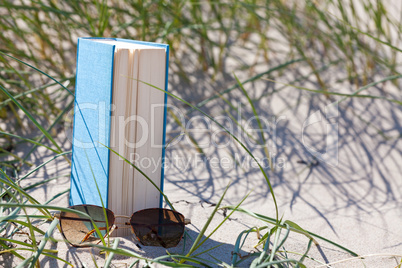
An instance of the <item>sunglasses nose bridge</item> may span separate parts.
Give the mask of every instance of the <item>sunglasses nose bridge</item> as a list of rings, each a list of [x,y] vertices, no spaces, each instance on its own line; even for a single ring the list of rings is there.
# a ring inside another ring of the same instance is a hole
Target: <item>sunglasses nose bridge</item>
[[[121,225],[127,228],[129,228],[126,226],[130,226],[132,228],[130,228],[132,233],[134,233],[134,230],[129,220],[128,222],[127,219],[131,220],[131,217],[124,215],[115,215],[116,222],[114,223],[117,225]],[[118,218],[123,219],[124,219],[124,220],[120,222],[117,221],[117,219],[120,219]]]
[[[127,223],[127,219],[131,219],[130,218],[129,216],[121,215],[115,215],[115,223],[117,223],[119,225],[127,225],[130,223],[128,221],[128,224]]]
[[[121,218],[130,219],[131,217],[124,215],[115,215],[115,218]]]
[[[130,231],[131,229],[132,234],[135,234],[132,224],[129,222],[125,221],[124,224],[126,226],[130,226]]]

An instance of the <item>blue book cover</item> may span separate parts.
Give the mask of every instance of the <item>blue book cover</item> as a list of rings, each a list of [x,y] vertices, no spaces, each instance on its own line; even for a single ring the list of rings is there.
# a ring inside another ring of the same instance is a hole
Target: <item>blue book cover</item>
[[[114,38],[79,38],[77,48],[77,58],[76,81],[73,135],[73,144],[71,178],[70,205],[87,204],[109,207],[109,165],[111,151],[106,147],[113,147],[111,139],[111,131],[113,103],[113,86],[116,43],[107,41],[115,41],[163,48],[166,54],[164,90],[167,90],[169,45]],[[160,188],[163,189],[166,119],[166,108],[167,94],[163,94],[164,102],[162,124],[162,141],[160,169]],[[159,207],[163,201],[159,194]]]

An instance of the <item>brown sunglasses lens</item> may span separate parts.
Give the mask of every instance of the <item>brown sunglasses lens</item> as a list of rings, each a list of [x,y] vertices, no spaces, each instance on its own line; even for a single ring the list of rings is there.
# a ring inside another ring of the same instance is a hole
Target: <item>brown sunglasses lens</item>
[[[147,209],[135,212],[131,218],[130,223],[136,236],[141,243],[146,246],[161,246],[167,248],[177,246],[183,236],[184,230],[184,216],[177,212],[167,209],[158,209]]]
[[[95,244],[100,242],[100,238],[93,224],[89,218],[80,215],[72,212],[60,212],[60,225],[62,233],[67,241],[72,245],[77,247],[81,247],[88,246],[88,244]],[[69,208],[83,212],[89,215],[95,223],[99,229],[103,237],[106,235],[113,225],[115,218],[113,212],[107,209],[104,210],[102,207],[95,206],[89,205],[76,205]],[[105,212],[106,210],[106,219],[105,216]]]

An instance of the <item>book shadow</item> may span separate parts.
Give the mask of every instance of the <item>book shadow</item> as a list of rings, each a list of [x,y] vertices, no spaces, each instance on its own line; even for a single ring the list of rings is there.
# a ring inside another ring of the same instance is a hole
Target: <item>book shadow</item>
[[[133,251],[148,259],[153,259],[157,258],[164,261],[173,262],[171,255],[179,255],[184,256],[188,253],[200,232],[187,228],[186,231],[178,246],[166,249],[161,247],[142,246],[133,236],[128,239],[122,239],[119,244],[119,248]],[[228,243],[224,243],[207,237],[203,235],[200,241],[206,240],[192,255],[196,257],[200,262],[214,266],[220,262],[230,264],[234,253],[235,245]],[[116,263],[124,263],[131,264],[133,261],[131,257],[121,256],[115,256],[114,261]],[[249,253],[240,249],[237,256],[247,256]],[[195,263],[188,260],[187,264],[194,265],[198,265]],[[161,259],[162,255],[165,257]],[[205,265],[199,265],[203,267]],[[248,268],[248,265],[244,266]]]

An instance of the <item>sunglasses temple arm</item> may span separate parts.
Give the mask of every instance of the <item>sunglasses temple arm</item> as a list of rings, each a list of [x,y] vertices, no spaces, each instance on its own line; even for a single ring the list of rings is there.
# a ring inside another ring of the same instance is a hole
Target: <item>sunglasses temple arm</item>
[[[184,219],[184,224],[186,225],[191,224],[191,219],[187,218]]]
[[[80,242],[82,243],[86,241],[95,231],[96,233],[96,229],[94,229],[92,230],[86,234],[86,235],[82,241]],[[109,235],[113,232],[116,227],[114,224],[110,229],[110,231],[104,236]],[[105,230],[108,228],[104,227],[100,227],[99,230]]]

